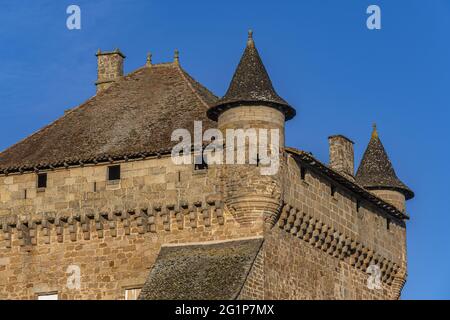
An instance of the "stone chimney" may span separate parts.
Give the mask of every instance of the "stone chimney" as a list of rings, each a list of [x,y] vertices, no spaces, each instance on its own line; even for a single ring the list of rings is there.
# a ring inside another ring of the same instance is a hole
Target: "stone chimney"
[[[329,167],[337,171],[353,181],[354,181],[354,155],[353,142],[344,136],[340,135],[336,135],[328,137],[329,143],[329,152],[330,160]]]
[[[96,82],[97,92],[98,93],[106,89],[115,81],[123,75],[123,62],[125,57],[118,48],[113,51],[105,52],[101,52],[100,48],[96,54],[98,66],[97,68],[98,72],[98,77]]]

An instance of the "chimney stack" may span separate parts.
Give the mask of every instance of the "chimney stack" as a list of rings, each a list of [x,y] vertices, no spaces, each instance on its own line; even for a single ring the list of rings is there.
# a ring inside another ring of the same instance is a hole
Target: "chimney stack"
[[[115,81],[123,75],[123,62],[125,57],[118,48],[113,51],[105,52],[101,52],[100,48],[96,54],[98,66],[97,67],[98,73],[98,77],[96,82],[97,92],[98,93],[106,89]]]
[[[337,171],[345,176],[354,182],[354,154],[353,143],[354,142],[342,135],[336,135],[328,137],[329,143],[329,152],[330,160],[329,167]]]

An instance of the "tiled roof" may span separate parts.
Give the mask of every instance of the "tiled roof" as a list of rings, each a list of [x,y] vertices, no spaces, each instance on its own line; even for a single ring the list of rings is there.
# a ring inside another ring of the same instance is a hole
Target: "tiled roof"
[[[215,123],[207,118],[205,111],[217,101],[217,97],[192,78],[176,62],[143,67],[120,79],[109,88],[99,93],[81,105],[65,114],[54,122],[0,153],[0,172],[12,172],[69,163],[88,162],[92,160],[128,155],[150,154],[169,150],[177,142],[171,142],[171,132],[178,128],[185,128],[193,131],[193,120],[202,120],[204,129],[215,127]]]
[[[387,154],[375,128],[356,174],[355,178],[358,183],[368,189],[389,189],[396,190],[404,194],[406,199],[408,200],[414,197],[413,191],[406,186],[397,176],[390,160]]]
[[[250,30],[247,45],[235,72],[225,96],[220,99],[215,106],[208,110],[208,116],[216,122],[220,113],[232,107],[244,104],[247,105],[267,105],[279,109],[285,114],[286,120],[292,119],[296,113],[295,109],[291,106],[277,94],[261,59],[253,40],[251,31]]]
[[[172,246],[168,247],[162,247],[155,263],[141,292],[139,299],[145,300],[229,300],[237,298],[243,286],[263,242],[262,238],[246,239],[209,244]]]

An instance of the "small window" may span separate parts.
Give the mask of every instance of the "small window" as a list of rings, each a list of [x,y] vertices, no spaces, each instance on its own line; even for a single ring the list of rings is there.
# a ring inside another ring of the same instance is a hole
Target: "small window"
[[[205,157],[203,157],[200,155],[198,156],[196,156],[196,158],[194,166],[194,170],[204,170],[208,169],[208,164],[206,162]]]
[[[332,185],[331,184],[330,190],[331,188],[331,196],[334,197],[335,197],[336,193],[336,186]]]
[[[27,189],[24,189],[23,194],[23,199],[27,199]]]
[[[137,300],[141,291],[141,288],[134,288],[132,289],[126,289],[125,292],[125,300]]]
[[[121,176],[121,174],[120,165],[115,165],[113,166],[109,166],[108,169],[108,179],[109,181],[120,180]]]
[[[356,203],[356,211],[359,212],[361,207],[361,203],[360,200],[357,200]]]
[[[391,221],[388,217],[386,220],[386,226],[387,230],[390,230],[390,227]]]
[[[301,180],[305,180],[306,174],[306,168],[302,166],[300,168],[300,172]]]
[[[38,296],[38,300],[58,300],[58,294],[56,293],[47,293],[45,294],[39,294]]]
[[[46,188],[47,186],[47,173],[42,173],[37,175],[37,188]]]

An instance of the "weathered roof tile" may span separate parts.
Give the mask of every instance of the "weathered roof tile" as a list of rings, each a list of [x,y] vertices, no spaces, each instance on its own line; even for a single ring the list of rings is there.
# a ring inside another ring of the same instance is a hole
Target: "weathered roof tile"
[[[413,191],[406,186],[397,176],[390,160],[379,137],[375,126],[369,143],[356,174],[355,178],[357,183],[363,186],[367,189],[391,189],[396,190],[404,194],[407,200],[408,200],[414,197]]]
[[[0,170],[8,168],[32,167],[41,163],[53,164],[70,160],[70,162],[110,155],[121,155],[170,149],[176,143],[171,141],[171,132],[178,128],[185,128],[193,131],[193,120],[201,120],[205,129],[216,126],[206,115],[207,109],[217,101],[217,97],[192,78],[178,64],[168,63],[143,67],[120,79],[109,88],[93,97],[78,107],[68,112],[54,122],[0,153]]]

